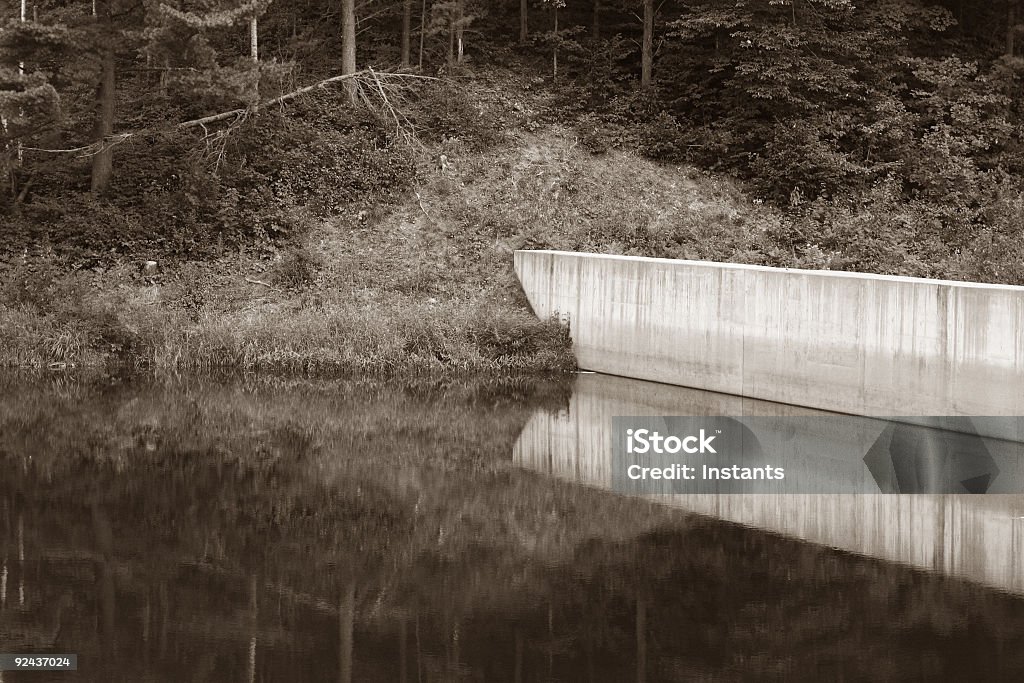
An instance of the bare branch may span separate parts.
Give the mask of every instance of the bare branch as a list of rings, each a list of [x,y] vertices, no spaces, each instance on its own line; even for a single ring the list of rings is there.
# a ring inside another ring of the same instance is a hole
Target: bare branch
[[[289,101],[316,90],[325,88],[333,84],[350,80],[365,81],[377,91],[381,97],[384,110],[396,123],[399,135],[407,136],[412,127],[404,116],[395,109],[385,91],[384,80],[414,79],[419,80],[440,80],[433,77],[416,74],[387,72],[385,75],[369,69],[363,71],[331,77],[246,108],[240,108],[179,123],[172,129],[185,130],[195,128],[202,128],[204,132],[203,141],[222,140],[228,132],[253,114],[272,106]],[[108,136],[104,140],[76,148],[56,149],[24,147],[25,151],[48,153],[78,154],[83,157],[93,156],[124,142],[136,136],[155,133],[167,130],[163,128],[151,128]],[[231,120],[229,130],[210,133],[207,129],[208,125]],[[364,94],[364,103],[370,104]]]

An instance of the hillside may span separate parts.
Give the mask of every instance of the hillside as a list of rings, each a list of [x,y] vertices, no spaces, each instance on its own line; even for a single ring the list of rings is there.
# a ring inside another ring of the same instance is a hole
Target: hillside
[[[516,69],[493,68],[416,85],[400,103],[405,123],[397,132],[384,112],[352,108],[336,93],[317,94],[279,112],[260,114],[232,133],[222,153],[229,161],[200,170],[177,158],[185,141],[173,138],[127,149],[125,163],[140,169],[103,201],[77,195],[58,210],[43,202],[19,222],[0,268],[0,366],[39,368],[126,366],[171,371],[223,368],[323,375],[351,373],[561,372],[575,368],[566,333],[552,322],[534,319],[511,269],[514,249],[546,248],[1017,283],[1022,271],[1011,232],[981,231],[968,243],[930,227],[927,205],[896,202],[882,186],[855,206],[817,201],[785,207],[755,196],[751,185],[690,164],[652,160],[649,145],[614,120],[567,108],[564,91]],[[1013,197],[1002,200],[1000,221],[1012,225]],[[151,273],[141,267],[149,259],[158,263]]]
[[[665,253],[702,259],[723,252],[740,259],[778,219],[727,182],[679,165],[662,165],[619,150],[596,156],[582,148],[577,132],[568,127],[535,122],[519,99],[481,97],[479,107],[504,107],[502,114],[521,121],[485,146],[451,136],[418,149],[416,179],[393,200],[352,202],[334,215],[308,219],[308,229],[285,245],[272,246],[265,254],[238,252],[204,260],[160,258],[155,274],[142,273],[138,259],[122,259],[90,268],[74,268],[75,258],[52,251],[14,257],[3,267],[0,309],[0,363],[17,367],[83,367],[117,363],[163,370],[226,368],[323,374],[355,372],[565,371],[575,366],[562,329],[532,317],[511,269],[513,249],[535,247],[630,252],[658,235],[687,236],[665,247]]]

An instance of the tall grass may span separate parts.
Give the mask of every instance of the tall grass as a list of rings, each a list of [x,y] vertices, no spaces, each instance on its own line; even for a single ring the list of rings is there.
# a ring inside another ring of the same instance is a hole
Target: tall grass
[[[355,373],[462,372],[559,372],[575,367],[565,332],[556,323],[538,320],[526,309],[483,299],[472,301],[425,299],[393,292],[360,301],[346,293],[310,294],[275,290],[271,300],[250,298],[244,305],[233,300],[241,296],[214,282],[202,286],[191,280],[186,287],[169,286],[154,294],[152,286],[105,287],[71,296],[67,285],[52,295],[41,294],[32,301],[10,301],[0,304],[0,365],[9,367],[90,366],[105,364],[179,371],[207,371],[220,368],[319,375]],[[236,276],[235,289],[253,289],[253,285]]]

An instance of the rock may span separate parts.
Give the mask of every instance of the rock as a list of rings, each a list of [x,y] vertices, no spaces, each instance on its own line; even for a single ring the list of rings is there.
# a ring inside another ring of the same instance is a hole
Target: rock
[[[142,273],[145,275],[155,275],[158,270],[158,263],[155,261],[149,260],[144,262],[142,269]]]

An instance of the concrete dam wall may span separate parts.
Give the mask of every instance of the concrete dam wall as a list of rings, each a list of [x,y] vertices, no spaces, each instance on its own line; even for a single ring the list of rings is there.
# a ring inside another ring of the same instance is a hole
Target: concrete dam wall
[[[516,251],[514,267],[535,314],[543,318],[557,316],[568,323],[581,369],[856,415],[881,416],[954,416],[1024,416],[1024,287],[1003,286],[828,271],[813,271],[706,262],[547,251]],[[1023,421],[995,421],[990,430],[976,418],[980,434],[1024,441]]]

